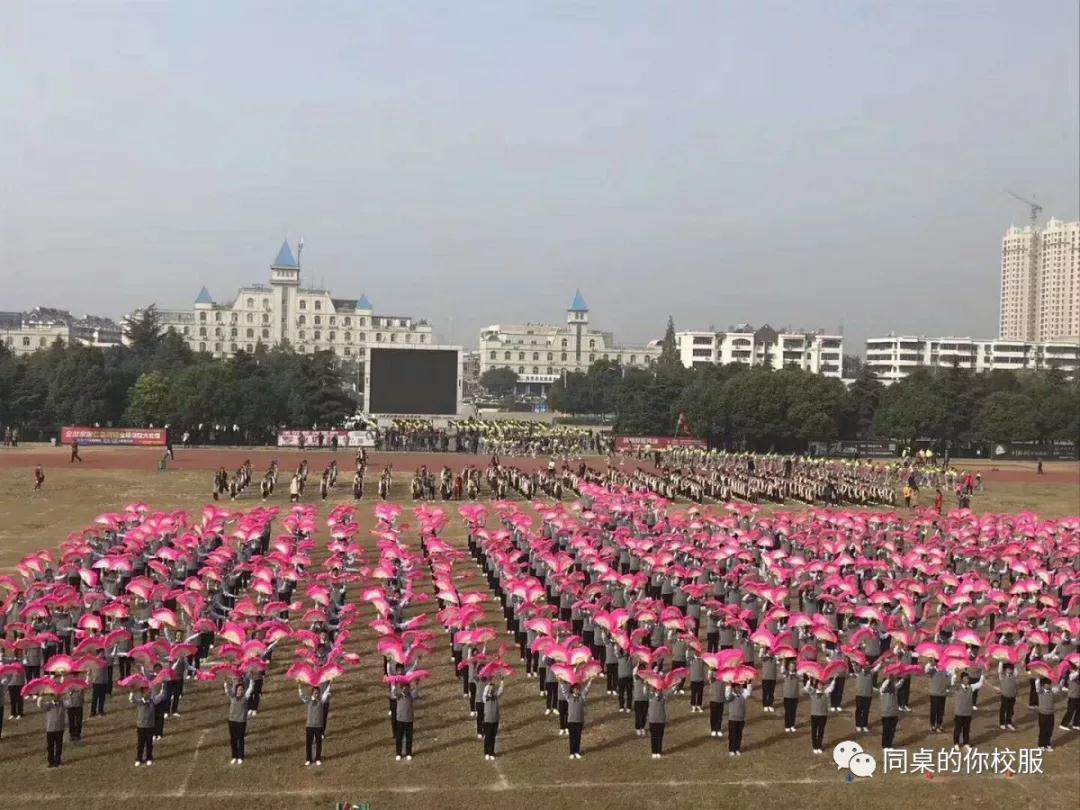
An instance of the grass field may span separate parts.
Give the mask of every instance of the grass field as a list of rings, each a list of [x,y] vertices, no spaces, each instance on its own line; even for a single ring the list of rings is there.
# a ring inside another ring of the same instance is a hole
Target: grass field
[[[452,668],[445,636],[424,665],[433,671],[417,708],[415,760],[395,763],[374,635],[365,625],[373,615],[367,606],[349,647],[362,655],[363,664],[335,686],[322,769],[303,768],[303,710],[293,685],[282,678],[292,651],[280,650],[267,677],[262,710],[249,724],[245,765],[230,767],[224,700],[217,685],[188,682],[180,718],[168,720],[165,738],[155,745],[155,768],[134,770],[134,715],[120,692],[112,696],[107,717],[87,719],[81,748],[65,744],[65,766],[57,771],[45,768],[43,722],[29,710],[23,721],[5,721],[0,748],[0,807],[154,807],[178,801],[189,807],[332,808],[337,801],[367,802],[371,808],[641,808],[761,806],[855,808],[918,807],[932,802],[972,807],[1075,808],[1080,804],[1080,734],[1055,731],[1055,751],[1044,756],[1044,774],[1015,776],[882,774],[847,785],[827,753],[840,739],[854,739],[850,691],[845,715],[829,718],[825,757],[810,754],[807,706],[800,706],[800,733],[784,734],[780,715],[761,714],[757,695],[749,715],[742,758],[729,760],[725,741],[708,737],[708,715],[690,714],[685,696],[670,708],[664,759],[650,760],[647,740],[634,736],[630,716],[617,713],[615,699],[595,688],[590,698],[582,761],[568,761],[566,738],[557,736],[555,718],[545,716],[536,683],[519,672],[508,682],[499,737],[499,759],[487,763]],[[96,464],[94,458],[126,451],[90,449],[86,467],[71,467],[58,449],[43,493],[30,494],[31,454],[0,452],[0,570],[8,570],[24,553],[56,544],[101,513],[140,499],[159,509],[198,509],[208,500],[210,462],[197,451],[180,452],[176,470],[159,474],[153,464]],[[987,472],[988,491],[973,504],[978,511],[1029,509],[1055,515],[1080,513],[1075,465],[1049,466],[1046,481],[997,481]],[[1035,746],[1034,716],[1019,710],[1019,731],[1010,735],[997,730],[995,693],[988,689],[973,725],[973,741],[981,750]],[[927,697],[916,680],[914,712],[900,719],[898,746],[945,748],[947,736],[927,734]],[[876,703],[870,733],[858,739],[881,763]],[[445,538],[464,547],[463,530],[455,514]],[[362,528],[373,526],[370,498],[359,509]],[[346,499],[343,491],[320,506],[320,527],[332,504]],[[244,452],[260,472],[270,455]],[[248,509],[260,502],[250,494],[234,506]],[[315,539],[322,547],[328,538],[324,530]]]

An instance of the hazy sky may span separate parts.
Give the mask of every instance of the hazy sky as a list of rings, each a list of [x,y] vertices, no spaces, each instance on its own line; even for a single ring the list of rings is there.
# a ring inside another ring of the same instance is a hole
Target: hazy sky
[[[378,311],[429,318],[441,334],[469,346],[489,322],[561,321],[577,286],[592,308],[592,321],[628,342],[658,337],[670,312],[681,330],[744,322],[845,329],[848,350],[862,351],[862,338],[890,332],[984,336],[996,335],[1001,234],[1011,223],[1026,224],[1027,210],[1002,189],[1037,195],[1049,215],[1077,219],[1080,193],[1080,24],[1077,0],[867,2],[863,0],[706,2],[333,2],[19,3],[0,2],[0,310],[49,305],[116,317],[138,305],[187,306],[204,283],[218,300],[230,300],[240,284],[265,280],[283,235],[304,236],[304,277],[345,298],[367,293]]]

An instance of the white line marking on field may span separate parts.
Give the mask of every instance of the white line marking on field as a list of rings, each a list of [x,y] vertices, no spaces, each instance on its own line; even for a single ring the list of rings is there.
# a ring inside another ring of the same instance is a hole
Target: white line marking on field
[[[184,797],[187,793],[188,785],[195,771],[201,746],[204,741],[209,729],[204,729],[200,734],[197,740],[193,753],[192,761],[183,781],[176,794],[178,797]]]
[[[499,783],[446,786],[447,785],[363,786],[366,792],[391,794],[444,793],[448,792],[573,790],[648,789],[662,785],[670,787],[763,787],[783,785],[842,785],[841,777],[825,778],[716,780],[627,781],[536,783],[507,784],[504,788]],[[341,786],[323,786],[315,788],[281,789],[227,789],[191,792],[185,795],[192,800],[207,799],[238,799],[248,797],[277,797],[288,796],[300,798],[347,793],[356,789],[355,783]],[[127,792],[107,791],[80,791],[76,793],[4,793],[4,798],[11,801],[32,802],[89,799],[121,799],[135,795]],[[176,792],[152,792],[139,790],[137,796],[142,799],[176,798]],[[1039,780],[1077,780],[1076,774],[1038,774]],[[941,775],[935,775],[935,781],[960,781],[979,778],[974,776]],[[1012,784],[1022,783],[1023,779],[1018,777],[1011,780]]]

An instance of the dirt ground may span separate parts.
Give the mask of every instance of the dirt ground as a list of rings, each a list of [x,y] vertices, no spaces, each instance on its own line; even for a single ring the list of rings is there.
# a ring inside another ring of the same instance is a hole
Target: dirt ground
[[[824,757],[810,753],[807,708],[801,705],[799,734],[784,734],[779,714],[763,714],[756,695],[749,713],[742,758],[728,759],[726,741],[708,737],[708,715],[690,714],[686,695],[672,702],[662,761],[649,759],[647,740],[634,736],[630,716],[616,712],[616,700],[596,688],[590,696],[582,761],[568,761],[566,738],[557,736],[555,718],[545,716],[537,685],[519,670],[508,683],[498,744],[500,758],[486,763],[451,664],[448,640],[442,635],[424,666],[433,672],[417,705],[415,759],[408,763],[395,762],[374,633],[366,627],[372,612],[367,608],[349,645],[364,661],[335,687],[322,768],[303,768],[303,708],[283,674],[292,657],[291,649],[279,650],[267,678],[262,710],[249,723],[246,764],[230,767],[224,698],[213,685],[188,682],[179,718],[169,720],[152,769],[134,769],[134,715],[120,692],[111,696],[106,717],[86,720],[82,747],[65,746],[63,769],[45,769],[43,720],[29,711],[22,721],[5,720],[0,745],[0,807],[156,808],[176,800],[191,808],[333,808],[337,802],[367,803],[370,809],[405,808],[635,808],[783,806],[789,808],[911,808],[928,805],[1075,810],[1080,804],[1080,734],[1055,731],[1055,751],[1045,755],[1042,774],[917,775],[882,772],[876,704],[869,735],[854,735],[850,693],[844,714],[829,718]],[[298,451],[182,450],[168,472],[157,472],[158,450],[86,448],[84,465],[68,465],[66,449],[0,450],[0,570],[9,569],[24,553],[56,544],[99,514],[139,499],[159,508],[198,510],[208,499],[210,469],[251,457],[258,473],[273,458],[299,458]],[[1080,512],[1075,466],[1047,465],[1048,475],[1036,480],[1033,468],[1001,466],[986,473],[987,493],[976,499],[976,509],[1030,508],[1061,514]],[[980,751],[1035,746],[1034,715],[1021,710],[1016,734],[997,730],[995,693],[988,689],[973,726],[973,741]],[[910,749],[946,749],[947,737],[927,733],[927,696],[917,680],[912,713],[901,718],[897,743]],[[840,739],[856,739],[880,761],[877,775],[848,784],[828,753]],[[394,455],[394,469],[463,464],[463,457]],[[44,493],[30,494],[30,470],[43,459],[48,477]],[[464,534],[456,515],[444,536],[463,547]],[[342,491],[320,505],[320,527],[333,504],[347,499]],[[372,499],[360,506],[361,526],[373,526]],[[316,472],[330,454],[306,453]],[[244,510],[260,502],[250,494],[233,505]],[[371,470],[381,467],[384,457],[373,453]],[[344,450],[338,455],[347,470],[352,456]],[[315,537],[320,548],[328,540],[325,531]],[[374,541],[369,536],[363,541],[374,557]],[[489,605],[489,620],[494,626],[497,610]]]

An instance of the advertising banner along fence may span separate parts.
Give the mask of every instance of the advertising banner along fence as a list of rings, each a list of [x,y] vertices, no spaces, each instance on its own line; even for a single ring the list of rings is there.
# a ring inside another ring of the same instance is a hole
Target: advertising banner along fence
[[[277,445],[281,447],[288,447],[323,448],[327,449],[333,446],[332,437],[336,436],[338,447],[374,447],[376,443],[372,431],[342,430],[282,430],[277,433]]]
[[[65,426],[60,429],[60,444],[69,445],[76,441],[81,445],[165,446],[167,431],[163,428],[118,428]]]

